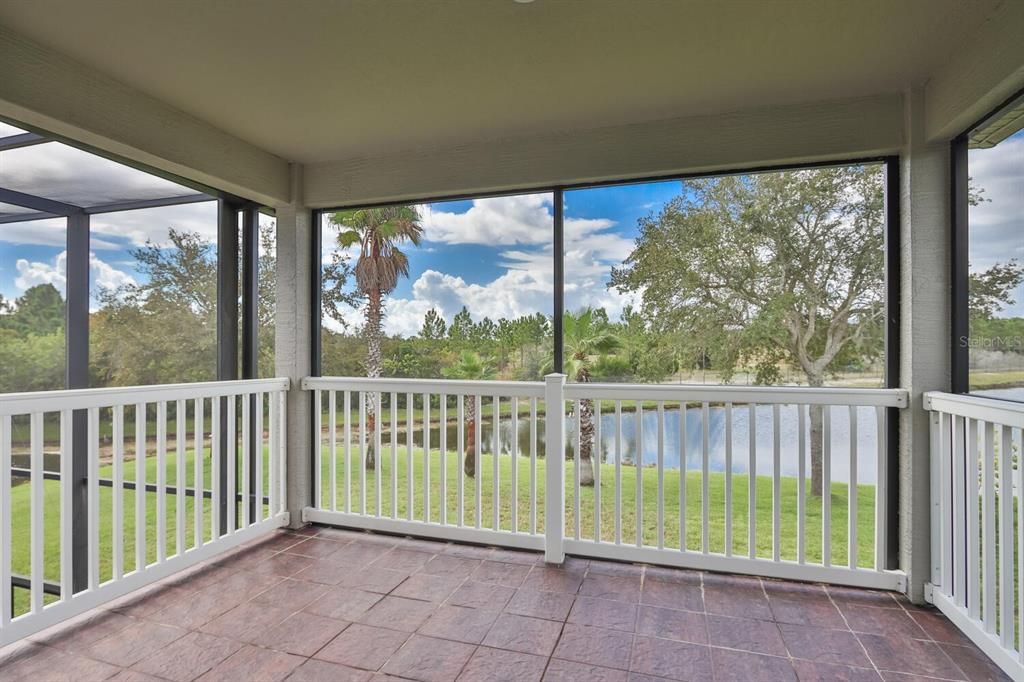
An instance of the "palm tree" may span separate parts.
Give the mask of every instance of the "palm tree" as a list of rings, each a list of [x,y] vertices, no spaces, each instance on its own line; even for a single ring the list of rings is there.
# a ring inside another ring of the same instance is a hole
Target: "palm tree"
[[[441,371],[446,378],[469,380],[492,380],[497,376],[496,364],[493,357],[485,356],[469,351],[462,351],[456,364]],[[468,422],[467,444],[465,451],[463,467],[466,475],[474,478],[476,471],[476,440],[477,418],[475,404],[475,396],[466,396],[466,418]]]
[[[400,277],[409,275],[408,257],[397,245],[407,242],[419,246],[423,230],[416,206],[396,205],[338,212],[331,216],[331,223],[340,230],[336,240],[341,248],[348,248],[358,243],[360,250],[354,270],[358,291],[367,298],[364,333],[367,340],[366,372],[369,378],[380,378],[382,367],[381,342],[384,313],[382,298],[394,290]],[[376,426],[375,393],[363,393],[368,431],[373,432]],[[375,453],[372,445],[366,450],[365,465],[367,469],[375,469]]]
[[[593,366],[600,356],[615,351],[621,347],[621,341],[609,327],[604,315],[595,315],[593,308],[586,308],[576,313],[566,311],[563,318],[564,371],[571,381],[582,383],[590,383]],[[580,486],[594,486],[592,454],[594,445],[593,400],[580,400],[580,450],[578,454],[580,469]]]

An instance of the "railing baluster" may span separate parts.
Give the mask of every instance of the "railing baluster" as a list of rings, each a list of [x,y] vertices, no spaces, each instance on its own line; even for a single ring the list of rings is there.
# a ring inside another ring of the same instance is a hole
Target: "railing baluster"
[[[884,569],[886,562],[886,549],[887,543],[885,510],[887,490],[885,408],[876,406],[876,458],[875,463],[876,483],[874,493],[874,555],[874,565],[876,572]],[[931,473],[937,477],[940,462],[932,461],[931,466],[937,469]],[[934,542],[933,547],[933,552],[938,550],[941,542]],[[938,523],[933,529],[933,537],[937,537],[938,529]],[[933,504],[938,504],[939,498],[937,494],[933,500]],[[932,579],[937,582],[939,576],[935,575]],[[940,441],[936,439],[933,444],[933,448]]]
[[[88,413],[88,471],[87,500],[89,537],[88,538],[88,582],[90,591],[98,588],[100,583],[100,567],[99,552],[100,536],[99,461],[99,450],[100,424],[98,408],[89,408]],[[40,437],[42,437],[42,425],[40,421]]]
[[[968,426],[967,463],[965,480],[967,531],[967,556],[966,560],[967,574],[967,608],[971,619],[978,619],[981,614],[980,592],[981,574],[979,562],[981,554],[980,539],[980,502],[978,489],[979,481],[979,443],[978,420],[971,419]]]
[[[30,491],[31,495],[30,510],[30,575],[31,579],[30,598],[30,606],[32,614],[37,614],[43,609],[44,561],[45,532],[44,521],[44,452],[43,413],[35,412],[30,415]],[[90,558],[94,551],[90,538]],[[8,583],[0,586],[4,590],[9,590]],[[90,589],[95,586],[90,579]],[[90,448],[92,441],[92,433],[90,433]],[[90,559],[90,570],[92,570],[92,563]]]
[[[952,437],[953,419],[949,413],[942,413],[940,421],[940,445],[941,459],[939,463],[940,467],[940,492],[941,542],[940,546],[941,556],[941,569],[940,584],[945,592],[951,595],[955,594],[953,580],[952,544],[954,536],[952,521],[953,498],[952,469],[954,458]]]
[[[500,448],[500,399],[498,395],[494,395],[492,401],[492,408],[493,412],[492,423],[492,487],[493,491],[492,498],[493,524],[493,530],[500,530]]]
[[[11,496],[12,486],[11,482],[12,450],[11,440],[12,434],[12,416],[0,416],[0,627],[7,627],[11,621],[13,607],[11,583],[12,561],[12,511]],[[65,577],[62,581],[62,599],[68,599],[70,595],[69,581]],[[62,542],[62,569],[66,560],[70,566],[70,553],[65,553],[71,546]],[[62,425],[65,418],[70,422],[70,414],[62,413]],[[70,451],[62,446],[62,458]],[[62,475],[62,481],[70,481],[70,475]],[[62,460],[62,474],[66,472]],[[70,527],[70,515],[66,526]],[[69,568],[65,574],[70,575]]]
[[[822,410],[822,470],[823,476],[821,496],[822,503],[822,562],[824,566],[831,566],[831,433],[831,405],[823,405]]]
[[[328,403],[329,455],[330,459],[329,466],[329,487],[331,502],[331,511],[337,511],[338,507],[337,490],[337,394],[335,390],[328,390]]]
[[[407,480],[406,484],[407,504],[407,520],[413,520],[414,486],[414,464],[413,451],[414,443],[413,420],[414,401],[412,393],[406,393],[406,418],[407,440],[406,454],[407,462]]]
[[[966,588],[967,584],[966,567],[966,553],[967,541],[964,523],[966,506],[965,498],[966,452],[966,426],[964,417],[956,416],[954,424],[954,457],[952,474],[953,482],[953,538],[952,542],[953,572],[953,593],[957,605],[963,608],[966,604]]]
[[[351,391],[345,389],[343,397],[344,450],[345,458],[344,484],[345,508],[345,513],[351,513],[352,509],[351,504],[352,473],[351,450]]]
[[[727,402],[724,407],[725,411],[725,520],[724,532],[725,556],[732,556],[733,552],[732,527],[733,504],[732,499],[733,458],[732,423],[733,403]]]
[[[996,527],[994,431],[992,422],[985,421],[983,425],[983,436],[984,458],[982,463],[983,481],[983,496],[982,500],[984,525],[983,536],[983,615],[985,630],[991,634],[995,634],[997,625],[996,610]]]
[[[214,396],[211,400],[211,512],[211,538],[213,542],[221,536],[221,481],[226,472],[221,471],[221,439],[222,435],[221,414],[221,399]],[[137,491],[143,489],[138,487]]]
[[[482,431],[482,399],[480,395],[473,396],[475,409],[474,418],[474,460],[475,504],[475,525],[477,529],[481,529],[482,517],[482,473],[481,469]]]
[[[255,481],[256,488],[254,498],[255,522],[260,523],[263,519],[263,468],[264,418],[263,404],[264,394],[260,392],[256,394],[255,408],[255,419],[256,425],[254,431],[256,438],[254,445]],[[332,475],[332,492],[336,487],[336,480]]]
[[[237,475],[237,445],[236,402],[237,396],[232,395],[227,398],[227,449],[227,515],[227,534],[233,534],[236,528],[238,507]],[[316,441],[316,451],[319,455],[321,447],[321,436],[318,426]],[[321,471],[318,465],[316,476],[318,486],[322,478]]]
[[[391,519],[397,519],[398,485],[398,409],[397,394],[394,392],[390,392],[390,425],[391,433],[390,437],[391,451],[390,471],[391,477]]]
[[[622,459],[622,410],[621,400],[616,400],[615,403],[615,544],[619,545],[622,541],[622,473],[621,469]]]
[[[176,427],[176,458],[175,462],[176,480],[176,500],[175,504],[176,518],[176,554],[183,554],[185,550],[185,527],[186,523],[185,506],[185,435],[186,429],[185,400],[178,400],[175,405]]]
[[[123,577],[123,466],[124,413],[122,405],[115,405],[113,409],[112,438],[112,470],[113,486],[111,490],[112,532],[112,574],[115,581]]]
[[[643,430],[642,426],[643,412],[643,404],[641,400],[636,400],[635,407],[636,450],[634,458],[636,491],[636,547],[643,546],[643,464]]]
[[[382,396],[379,391],[374,393],[375,409],[376,416],[374,437],[375,455],[376,460],[374,473],[375,487],[376,517],[382,517],[382,480],[383,464],[382,441],[382,423],[383,419],[382,404]],[[336,487],[336,483],[332,483],[332,490]],[[332,462],[335,461],[332,454]]]
[[[367,452],[368,442],[366,430],[366,400],[367,396],[365,390],[359,393],[359,446],[360,461],[358,466],[360,474],[360,514],[366,515],[366,502],[367,504],[366,486]]]
[[[431,466],[430,457],[430,415],[431,411],[430,406],[430,393],[423,393],[422,397],[423,413],[423,446],[422,450],[423,472],[423,520],[426,524],[430,522],[430,470]]]
[[[1015,432],[1020,435],[1016,438],[1018,456],[1017,473],[1017,488],[1018,492],[1017,509],[1017,546],[1018,550],[1017,563],[1017,576],[1018,606],[1019,610],[1017,618],[1019,623],[1024,623],[1024,596],[1021,592],[1024,588],[1024,432],[1015,428]],[[1018,651],[1021,662],[1024,663],[1024,624],[1018,628]]]
[[[702,488],[701,512],[702,518],[701,543],[702,551],[706,555],[710,550],[710,515],[709,492],[710,462],[709,440],[710,426],[710,405],[705,401],[702,405]]]
[[[581,536],[581,524],[580,520],[581,510],[580,498],[581,492],[580,475],[581,477],[581,462],[583,442],[582,435],[582,411],[581,409],[582,401],[576,400],[574,403],[574,410],[576,425],[576,440],[574,458],[574,481],[573,485],[574,493],[573,499],[574,511],[574,539],[579,540]]]
[[[687,467],[688,412],[687,401],[680,401],[679,408],[680,412],[679,455],[679,537],[681,553],[687,551],[687,482],[688,478]]]
[[[63,410],[60,414],[60,450],[61,454],[60,469],[60,566],[61,600],[67,602],[73,595],[73,564],[74,560],[73,545],[73,498],[74,484],[72,472],[72,444],[73,440],[72,427],[72,410]],[[0,428],[0,451],[6,446],[2,428]],[[9,500],[9,488],[0,487],[0,496],[5,496]],[[0,549],[0,571],[2,567],[4,553]],[[5,582],[3,577],[0,577],[0,585],[9,585],[9,580]],[[0,462],[0,467],[4,467],[9,478],[9,467]],[[0,524],[7,516],[0,510]],[[10,592],[0,588],[0,592]],[[0,611],[5,607],[0,606]]]
[[[1013,490],[1012,431],[1009,426],[1003,425],[1000,431],[999,458],[999,569],[1000,639],[1003,647],[1009,649],[1013,647],[1015,630],[1014,613],[1015,593],[1014,576],[1014,519],[1013,515],[1014,499]],[[1018,502],[1024,505],[1024,497]],[[1024,488],[1018,493],[1024,495]]]
[[[756,536],[756,473],[757,469],[756,450],[756,403],[750,402],[748,406],[748,518],[748,556],[752,559],[756,558],[757,553]]]
[[[146,535],[147,517],[146,494],[146,427],[147,421],[146,404],[138,402],[135,406],[135,507],[135,546],[136,560],[135,571],[140,572],[147,567],[147,546]],[[216,525],[213,532],[213,537],[217,536]],[[215,483],[214,490],[216,495],[217,487]],[[216,424],[216,406],[214,412]]]
[[[513,534],[518,533],[518,508],[519,500],[518,477],[518,399],[514,396],[510,398],[511,404],[511,435],[510,448],[511,470],[511,485],[512,491],[510,505],[510,529]]]
[[[440,393],[439,418],[439,433],[440,467],[439,484],[440,490],[439,511],[440,517],[439,522],[443,525],[447,525],[447,510],[448,504],[447,479],[447,393]]]
[[[773,425],[773,487],[772,496],[773,518],[773,560],[777,562],[781,560],[781,458],[780,435],[780,405],[776,402],[772,405]]]
[[[537,473],[537,398],[530,398],[530,501],[531,533],[537,534],[537,500],[538,496]]]
[[[287,451],[287,391],[281,390],[277,395],[279,406],[278,412],[279,418],[278,439],[276,447],[276,465],[278,469],[278,493],[277,497],[279,505],[277,512],[282,513],[286,511],[287,460],[285,455]]]
[[[160,401],[157,405],[157,451],[156,468],[157,498],[156,502],[157,512],[156,538],[157,544],[157,563],[162,563],[166,557],[166,517],[167,513],[166,488],[166,449],[167,411],[166,402]]]
[[[457,423],[456,444],[458,457],[457,466],[457,525],[461,527],[465,523],[464,512],[465,514],[464,499],[464,472],[465,444],[465,424],[464,403],[465,395],[459,394],[456,400]]]
[[[798,439],[798,477],[797,500],[797,559],[799,564],[804,564],[806,560],[806,424],[806,410],[804,405],[797,405]]]
[[[857,527],[858,521],[858,454],[857,450],[858,438],[857,408],[852,405],[848,407],[849,421],[849,471],[848,494],[848,567],[856,570],[858,563],[858,531]]]
[[[602,496],[601,479],[601,472],[603,463],[601,425],[601,401],[598,397],[594,402],[594,426],[595,430],[594,445],[594,450],[592,454],[592,459],[594,474],[594,542],[601,542],[602,538],[601,523],[601,501]]]
[[[322,395],[320,390],[314,390],[314,427],[313,450],[314,465],[313,479],[316,483],[313,493],[313,504],[316,509],[323,509],[322,481],[323,477],[322,458]],[[233,403],[233,399],[228,402]]]
[[[659,549],[664,549],[665,506],[664,501],[664,472],[665,420],[664,401],[659,401],[657,405],[657,468],[658,472],[657,485],[657,545]]]
[[[193,501],[194,539],[195,548],[201,547],[204,543],[205,474],[204,456],[205,440],[205,427],[204,414],[205,400],[201,397],[194,400],[194,435],[193,486],[197,492]],[[273,467],[271,473],[271,499],[273,496]],[[273,438],[274,430],[273,416],[271,422],[271,437]],[[274,505],[272,498],[271,503],[272,510]]]

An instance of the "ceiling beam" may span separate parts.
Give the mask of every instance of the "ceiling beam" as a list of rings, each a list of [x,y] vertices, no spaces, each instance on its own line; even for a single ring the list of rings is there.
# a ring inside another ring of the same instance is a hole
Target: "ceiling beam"
[[[50,141],[43,136],[33,133],[24,133],[0,138],[0,151],[8,150],[45,143]]]
[[[86,213],[81,207],[4,188],[0,188],[0,202],[59,216],[79,215]]]
[[[7,224],[27,222],[46,219],[57,218],[63,218],[63,216],[41,212],[35,212],[31,213],[0,215],[0,225]]]
[[[538,135],[433,149],[417,149],[402,153],[305,166],[305,203],[316,208],[551,187],[561,185],[848,159],[896,153],[903,143],[902,95],[895,94],[791,106],[762,108],[585,130],[557,131]]]
[[[211,201],[215,201],[215,197],[200,193],[171,197],[131,201],[115,202],[87,207],[83,210],[88,214],[97,214],[146,209],[182,205]]]
[[[1024,2],[1003,2],[964,43],[951,49],[949,61],[935,72],[926,85],[925,94],[925,132],[929,140],[950,139],[961,133],[1008,99],[1024,87],[1024,40],[1021,35],[1021,28],[1024,24]]]
[[[3,66],[3,87],[0,91],[0,116],[119,157],[263,204],[277,206],[289,202],[289,167],[286,161],[63,55],[28,40],[7,28],[0,26],[0,62]]]

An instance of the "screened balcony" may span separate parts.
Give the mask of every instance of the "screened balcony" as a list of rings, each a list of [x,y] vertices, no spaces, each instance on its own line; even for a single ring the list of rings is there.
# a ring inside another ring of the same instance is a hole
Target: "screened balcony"
[[[813,680],[1024,680],[1023,342],[1024,256],[1019,240],[1024,153],[1024,11],[1017,3],[940,1],[891,3],[575,3],[546,0],[426,3],[258,4],[77,3],[0,1],[0,553],[0,679]]]

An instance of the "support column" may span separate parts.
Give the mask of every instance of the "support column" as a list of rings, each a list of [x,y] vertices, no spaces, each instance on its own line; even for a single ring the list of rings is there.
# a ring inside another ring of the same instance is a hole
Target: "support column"
[[[90,226],[89,216],[83,212],[68,216],[66,234],[66,301],[65,334],[66,351],[65,364],[65,389],[89,388],[89,306]],[[71,518],[72,526],[72,594],[88,589],[88,491],[87,487],[88,469],[88,427],[86,410],[75,410],[72,414],[71,472],[73,481]]]
[[[237,380],[239,376],[238,338],[239,334],[239,283],[238,206],[222,199],[219,203],[218,219],[217,278],[217,380]],[[237,516],[237,500],[228,500],[227,473],[230,466],[237,466],[237,442],[229,443],[227,439],[227,406],[229,398],[220,398],[220,480],[212,482],[220,489],[220,534],[227,534],[229,513]]]
[[[923,409],[922,396],[925,391],[950,390],[951,273],[949,144],[945,142],[929,143],[925,135],[924,89],[916,88],[907,93],[904,99],[906,140],[901,160],[901,247],[902,263],[901,286],[901,385],[909,391],[909,407],[902,411],[900,425],[899,471],[900,499],[900,567],[907,573],[907,594],[914,603],[923,603],[925,585],[930,579],[931,526],[930,491],[930,427],[928,413]]]
[[[302,510],[311,503],[310,473],[310,446],[311,403],[308,393],[302,390],[301,380],[310,375],[314,344],[312,336],[318,328],[313,319],[313,280],[312,255],[320,246],[313,241],[312,212],[303,205],[303,166],[291,165],[291,204],[277,209],[277,260],[275,355],[276,376],[289,378],[292,384],[288,394],[286,422],[287,442],[286,466],[288,510],[290,514],[290,527],[297,528],[303,525]]]

